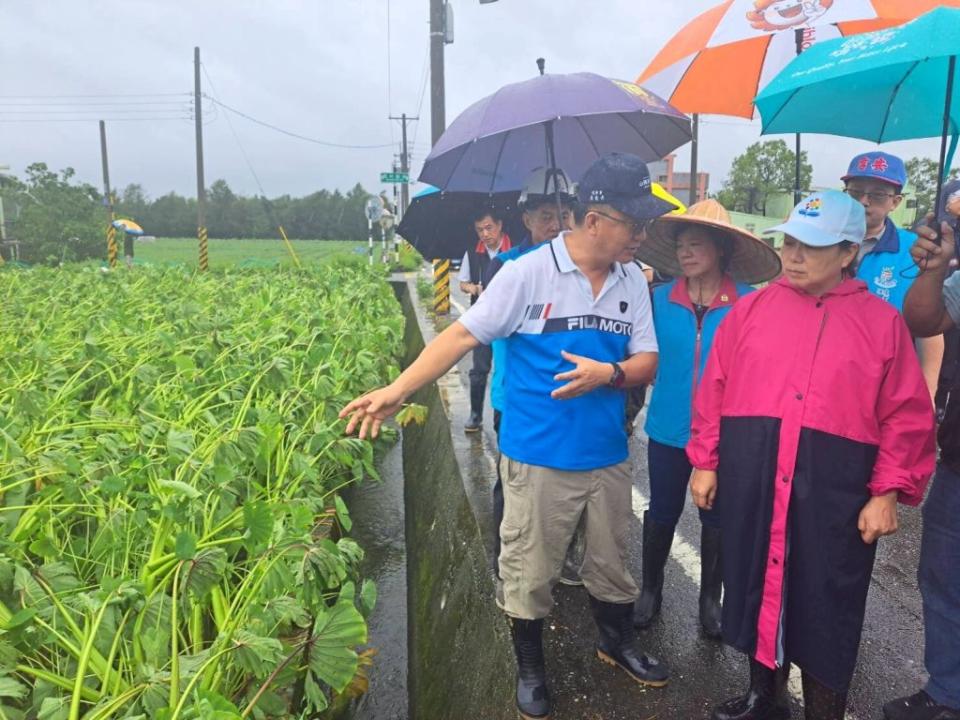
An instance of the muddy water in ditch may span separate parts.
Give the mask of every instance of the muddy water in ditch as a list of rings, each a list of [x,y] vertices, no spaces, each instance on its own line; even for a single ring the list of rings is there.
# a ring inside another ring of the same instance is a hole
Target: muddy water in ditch
[[[375,582],[378,590],[377,606],[369,619],[370,646],[377,650],[370,672],[370,690],[356,703],[350,716],[355,720],[405,720],[408,716],[407,675],[407,606],[402,453],[402,441],[398,441],[383,458],[380,468],[382,482],[369,481],[351,489],[346,499],[355,522],[351,535],[365,550],[363,574]]]

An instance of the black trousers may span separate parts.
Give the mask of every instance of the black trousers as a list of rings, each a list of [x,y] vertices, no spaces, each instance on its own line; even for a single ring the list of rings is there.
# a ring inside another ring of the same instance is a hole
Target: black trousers
[[[473,387],[478,384],[485,384],[492,366],[492,348],[488,345],[480,345],[475,348],[472,355],[473,361],[472,367],[469,372],[470,383]]]

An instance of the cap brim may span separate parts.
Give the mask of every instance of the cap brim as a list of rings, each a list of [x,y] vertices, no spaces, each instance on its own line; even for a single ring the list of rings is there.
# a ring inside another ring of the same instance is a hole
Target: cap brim
[[[709,228],[728,236],[733,243],[733,254],[727,269],[728,274],[737,281],[752,284],[765,282],[779,275],[782,268],[778,254],[768,244],[742,228],[720,221],[683,214],[665,215],[653,223],[636,254],[638,260],[666,274],[677,277],[683,274],[676,252],[676,235],[685,227],[695,225]]]
[[[605,203],[636,220],[647,220],[657,218],[669,213],[676,209],[675,205],[651,194],[623,201],[619,199]]]
[[[793,221],[789,221],[780,225],[765,230],[762,234],[767,235],[778,232],[788,235],[806,245],[813,247],[828,247],[839,244],[845,239],[819,229],[808,223]]]
[[[890,179],[873,175],[849,174],[841,177],[841,182],[845,183],[853,179],[874,180],[879,181],[892,186],[901,188],[905,186],[906,182],[902,183],[898,183],[897,181]]]

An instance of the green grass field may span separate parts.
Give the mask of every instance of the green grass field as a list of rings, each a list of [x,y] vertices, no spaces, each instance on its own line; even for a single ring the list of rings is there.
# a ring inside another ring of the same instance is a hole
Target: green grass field
[[[242,265],[256,266],[273,265],[292,265],[293,261],[283,241],[279,239],[210,239],[208,246],[208,255],[211,268]],[[154,264],[181,263],[193,266],[198,265],[198,241],[194,238],[158,238],[154,241],[138,241],[135,245],[135,261]],[[301,263],[307,265],[325,262],[335,255],[354,255],[356,247],[366,252],[365,243],[346,241],[292,240],[291,244]],[[380,254],[379,243],[376,245],[374,259],[379,262]]]

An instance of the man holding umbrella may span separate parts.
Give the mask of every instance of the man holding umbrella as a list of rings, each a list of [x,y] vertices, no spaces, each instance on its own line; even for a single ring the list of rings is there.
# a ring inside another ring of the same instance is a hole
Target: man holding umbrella
[[[359,428],[359,437],[376,436],[380,427],[414,391],[441,376],[472,348],[507,335],[510,376],[501,445],[506,510],[501,532],[500,572],[502,584],[497,601],[510,619],[518,668],[517,707],[524,718],[546,718],[551,710],[542,645],[543,621],[552,607],[551,591],[559,575],[565,551],[581,516],[585,515],[587,546],[581,573],[599,631],[598,657],[622,669],[636,682],[658,688],[668,682],[666,666],[637,649],[631,609],[639,591],[625,564],[627,531],[631,518],[631,476],[624,422],[625,388],[650,382],[656,370],[657,352],[646,280],[632,261],[650,220],[672,210],[674,206],[653,196],[649,170],[636,156],[613,154],[598,159],[581,178],[574,228],[504,267],[470,310],[438,336],[393,383],[350,402],[341,412],[350,433]]]
[[[954,372],[948,388],[941,388],[949,393],[944,415],[938,429],[938,442],[941,450],[937,471],[923,509],[923,530],[920,555],[919,582],[923,600],[925,639],[925,663],[929,678],[926,688],[911,696],[895,699],[883,707],[886,720],[960,720],[960,541],[960,411],[960,373]],[[960,272],[947,277],[951,258],[955,257],[955,234],[951,226],[943,222],[941,244],[936,244],[934,232],[927,228],[918,229],[919,236],[911,251],[921,273],[909,291],[904,304],[904,318],[913,334],[924,337],[939,335],[960,326]]]
[[[458,277],[461,291],[469,295],[471,306],[475,303],[483,289],[485,275],[489,266],[499,253],[511,249],[511,239],[503,232],[503,222],[498,212],[492,208],[484,207],[475,212],[473,226],[478,238],[477,246],[469,248],[463,257]],[[464,428],[467,433],[479,432],[482,427],[482,417],[487,378],[490,372],[492,360],[492,351],[489,345],[481,345],[473,351],[473,364],[469,373],[470,387],[471,414]]]

